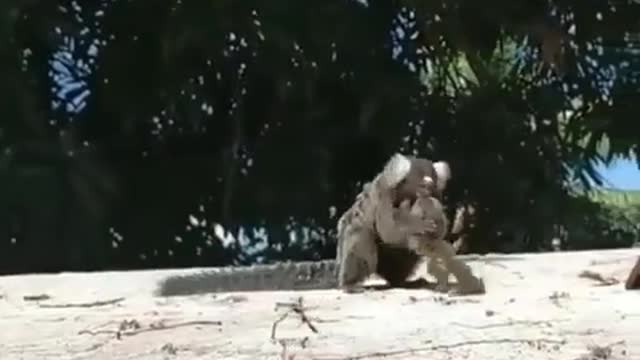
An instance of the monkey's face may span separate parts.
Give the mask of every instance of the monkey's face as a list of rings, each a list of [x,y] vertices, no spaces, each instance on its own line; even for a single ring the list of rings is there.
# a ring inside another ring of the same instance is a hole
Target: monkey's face
[[[414,200],[418,197],[426,197],[433,196],[439,198],[446,185],[450,177],[450,171],[447,162],[439,162],[433,163],[428,160],[414,157],[411,161],[411,168],[408,174],[397,186],[397,201],[402,201],[406,199]]]
[[[417,197],[430,196],[437,196],[437,189],[436,184],[432,176],[424,174],[424,172],[413,168],[408,175],[402,180],[396,189],[397,199],[400,202],[409,199],[412,203]]]
[[[413,195],[421,197],[422,196],[431,196],[436,194],[437,192],[436,184],[432,176],[425,174],[424,171],[418,171],[419,169],[415,171],[413,169],[409,174],[399,186],[399,193],[409,196]]]

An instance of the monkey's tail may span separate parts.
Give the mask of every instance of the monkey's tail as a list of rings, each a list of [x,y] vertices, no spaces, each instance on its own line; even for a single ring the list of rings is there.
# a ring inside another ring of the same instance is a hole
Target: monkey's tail
[[[209,293],[241,291],[292,290],[337,289],[337,279],[335,275],[336,260],[325,260],[317,262],[308,261],[302,262],[286,262],[269,265],[257,265],[242,267],[223,267],[192,274],[170,276],[160,281],[159,285],[155,292],[156,296],[178,296]]]

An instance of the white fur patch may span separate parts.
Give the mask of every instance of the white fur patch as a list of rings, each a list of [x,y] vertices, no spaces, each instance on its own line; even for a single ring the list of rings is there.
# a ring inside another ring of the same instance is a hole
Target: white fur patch
[[[443,161],[435,162],[434,161],[433,166],[438,177],[438,182],[437,182],[439,190],[442,191],[446,186],[446,184],[451,177],[451,171],[448,163]]]
[[[411,161],[406,157],[401,154],[395,153],[388,162],[383,171],[381,178],[382,181],[386,187],[393,187],[400,183],[408,174],[411,168]]]

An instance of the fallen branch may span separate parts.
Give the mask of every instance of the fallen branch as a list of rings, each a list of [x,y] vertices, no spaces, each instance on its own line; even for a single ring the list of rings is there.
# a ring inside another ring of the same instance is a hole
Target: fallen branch
[[[88,303],[77,303],[55,304],[38,304],[39,307],[44,308],[84,308],[97,307],[111,305],[119,303],[125,300],[125,297],[101,301],[97,301]]]
[[[320,331],[316,328],[304,311],[308,309],[303,306],[303,298],[299,296],[297,302],[291,303],[276,303],[276,310],[281,307],[285,307],[289,309],[272,324],[271,336],[271,340],[276,340],[276,333],[278,324],[287,318],[290,314],[294,313],[298,315],[300,319],[312,332],[317,333]]]

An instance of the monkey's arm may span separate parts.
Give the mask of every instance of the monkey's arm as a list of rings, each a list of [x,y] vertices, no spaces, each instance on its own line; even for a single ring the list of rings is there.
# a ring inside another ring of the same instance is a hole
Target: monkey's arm
[[[422,218],[428,227],[434,227],[431,229],[427,229],[426,231],[432,239],[443,240],[447,236],[449,228],[449,222],[443,206],[439,199],[432,197],[426,197],[417,201],[415,207],[418,207],[412,211],[422,215]]]
[[[406,202],[402,202],[398,208],[393,207],[393,201],[390,195],[383,193],[380,197],[380,201],[376,209],[376,230],[383,241],[388,244],[403,244],[409,236],[426,234],[436,232],[443,227],[435,221],[441,219],[432,218],[431,221],[426,221],[419,215],[412,212],[410,205]]]
[[[375,224],[377,233],[384,242],[390,244],[402,244],[407,237],[409,233],[406,221],[410,215],[402,210],[404,209],[394,209],[390,199],[381,199],[381,202],[376,210],[376,220]]]
[[[287,290],[298,290],[331,289],[337,287],[337,280],[335,274],[336,264],[335,260],[325,260],[321,261],[286,262],[269,265],[260,265],[237,267],[222,267],[194,274],[170,276],[160,281],[156,296],[177,296],[221,292],[244,291]]]

